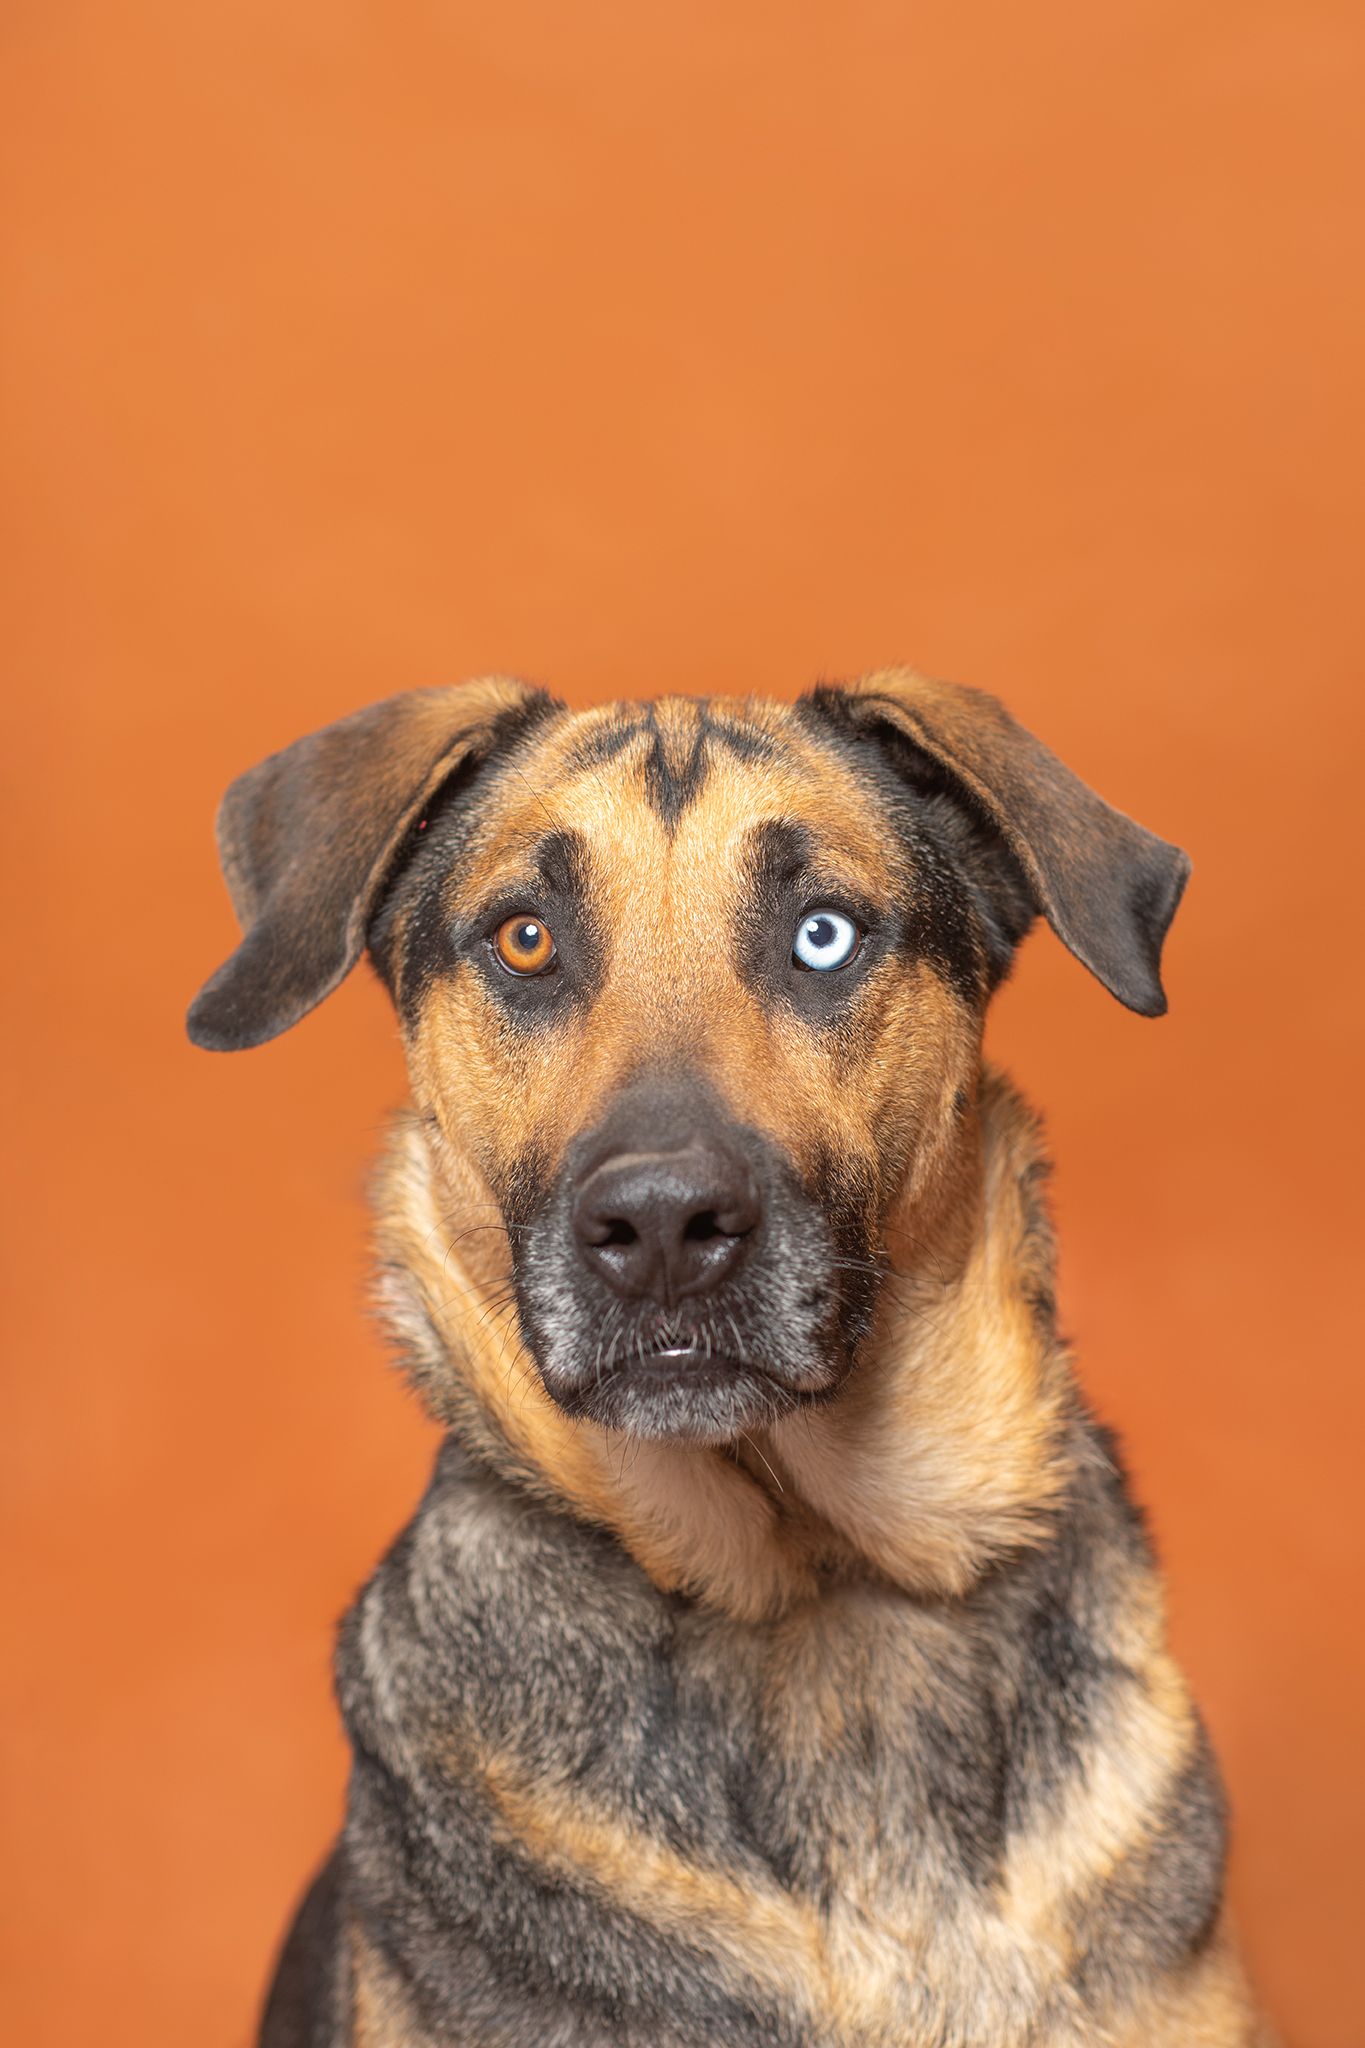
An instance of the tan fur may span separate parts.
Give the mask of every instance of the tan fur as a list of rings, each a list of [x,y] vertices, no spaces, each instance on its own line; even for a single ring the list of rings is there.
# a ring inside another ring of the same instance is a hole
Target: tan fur
[[[772,1450],[797,1491],[890,1579],[914,1591],[963,1593],[994,1557],[1043,1533],[1049,1505],[1066,1485],[1070,1452],[1063,1428],[1069,1388],[1061,1360],[1040,1333],[1028,1302],[1027,1214],[1020,1205],[1019,1182],[1038,1162],[1032,1125],[998,1080],[988,1078],[981,1094],[981,1177],[962,1194],[977,1220],[964,1257],[954,1265],[951,1244],[901,1241],[913,1260],[913,1281],[889,1290],[881,1325],[852,1383],[831,1409],[777,1424]],[[895,1247],[902,1204],[887,1231]]]
[[[1108,2048],[1230,2048],[1280,2048],[1279,2037],[1255,2009],[1237,1951],[1229,1916],[1225,1916],[1210,1946],[1187,1971],[1151,1987],[1149,1994],[1108,2034]]]

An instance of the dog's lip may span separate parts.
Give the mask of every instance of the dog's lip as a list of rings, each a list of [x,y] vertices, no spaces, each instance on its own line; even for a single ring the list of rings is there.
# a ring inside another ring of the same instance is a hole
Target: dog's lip
[[[825,1373],[793,1376],[714,1342],[700,1341],[634,1347],[607,1372],[598,1373],[588,1359],[541,1374],[547,1392],[570,1417],[646,1439],[725,1443],[806,1403],[826,1401],[838,1381]]]
[[[622,1374],[666,1378],[680,1373],[690,1377],[698,1373],[710,1378],[726,1374],[737,1375],[743,1374],[765,1379],[769,1376],[760,1368],[720,1350],[707,1351],[701,1345],[663,1346],[645,1350],[622,1363]]]
[[[708,1347],[699,1343],[659,1345],[634,1351],[616,1362],[605,1384],[661,1394],[690,1390],[701,1396],[728,1386],[761,1389],[783,1401],[822,1396],[829,1383],[824,1373],[788,1378],[761,1362],[719,1346]],[[585,1399],[591,1404],[604,1390],[604,1381],[584,1364],[582,1370],[560,1388],[576,1403]]]
[[[789,1409],[799,1397],[756,1368],[715,1352],[708,1360],[700,1347],[632,1356],[629,1366],[599,1386],[591,1382],[555,1396],[570,1413],[611,1430],[658,1439],[674,1438],[705,1443],[723,1443]]]

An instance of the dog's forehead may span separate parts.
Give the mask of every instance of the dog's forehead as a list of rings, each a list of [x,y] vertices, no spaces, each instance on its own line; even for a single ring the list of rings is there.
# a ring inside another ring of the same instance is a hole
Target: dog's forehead
[[[572,715],[538,738],[500,781],[479,864],[485,873],[516,864],[550,833],[572,833],[601,867],[643,884],[666,877],[716,887],[750,867],[763,829],[784,823],[798,828],[816,863],[871,892],[888,885],[893,849],[886,819],[864,772],[805,728],[790,707],[762,700],[670,697],[648,702],[616,703]]]

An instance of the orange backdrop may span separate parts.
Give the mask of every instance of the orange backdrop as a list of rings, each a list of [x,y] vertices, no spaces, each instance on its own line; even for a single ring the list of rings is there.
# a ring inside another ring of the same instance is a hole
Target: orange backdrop
[[[670,689],[776,691],[898,658],[994,689],[1103,792],[1194,853],[1195,880],[1171,942],[1169,1020],[1131,1019],[1040,935],[999,1007],[994,1045],[1047,1114],[1059,1163],[1065,1307],[1095,1399],[1122,1428],[1169,1567],[1176,1636],[1214,1727],[1236,1803],[1235,1891],[1257,1974],[1298,2048],[1358,2048],[1365,2032],[1359,1145],[1352,1153],[1360,1016],[1359,881],[1365,28],[1357,0],[860,0],[834,5],[243,0],[18,0],[6,11],[0,136],[10,193],[4,334],[8,999],[5,1470],[5,2033],[28,2044],[241,2045],[289,1899],[338,1818],[345,1764],[327,1681],[332,1620],[417,1497],[433,1443],[363,1319],[363,1166],[403,1079],[393,1023],[364,974],[291,1038],[236,1060],[195,1054],[181,1037],[183,1002],[234,941],[209,827],[229,775],[306,729],[394,689],[507,667],[587,698]]]

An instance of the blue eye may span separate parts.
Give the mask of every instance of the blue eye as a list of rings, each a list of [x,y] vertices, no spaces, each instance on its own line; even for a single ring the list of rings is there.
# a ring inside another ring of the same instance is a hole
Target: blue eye
[[[861,933],[852,919],[837,910],[821,908],[811,912],[798,927],[793,943],[793,958],[801,967],[822,972],[841,968],[853,958],[861,942]]]

